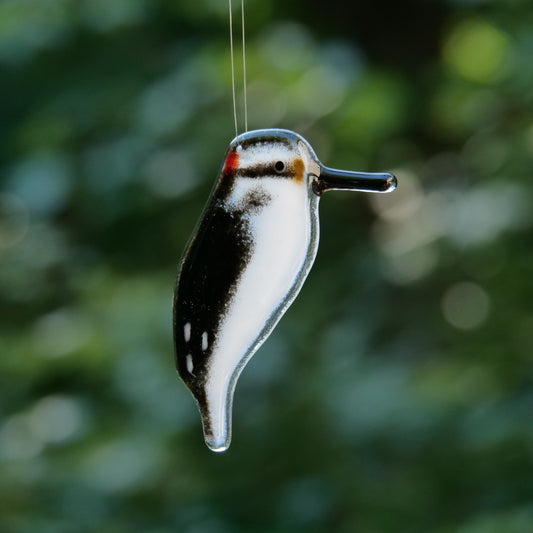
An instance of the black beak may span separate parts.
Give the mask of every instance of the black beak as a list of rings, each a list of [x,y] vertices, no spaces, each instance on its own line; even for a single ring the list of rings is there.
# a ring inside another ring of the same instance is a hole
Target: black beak
[[[314,191],[318,196],[329,190],[345,190],[382,193],[393,192],[397,186],[397,181],[395,176],[389,173],[365,173],[332,169],[321,165],[320,168],[320,175],[313,185]]]

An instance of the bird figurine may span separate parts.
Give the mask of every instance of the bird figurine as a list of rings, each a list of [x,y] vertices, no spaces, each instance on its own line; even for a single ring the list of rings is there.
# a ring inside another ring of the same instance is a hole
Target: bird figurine
[[[266,339],[299,292],[309,272],[317,252],[319,236],[318,206],[321,195],[328,190],[346,190],[384,193],[396,189],[396,178],[390,173],[363,173],[331,169],[322,165],[308,142],[293,131],[278,129],[263,129],[240,134],[231,142],[216,184],[182,259],[173,301],[173,320],[176,363],[180,375],[198,403],[202,419],[205,442],[211,450],[218,452],[228,449],[231,438],[231,415],[234,391],[238,377],[249,360]]]

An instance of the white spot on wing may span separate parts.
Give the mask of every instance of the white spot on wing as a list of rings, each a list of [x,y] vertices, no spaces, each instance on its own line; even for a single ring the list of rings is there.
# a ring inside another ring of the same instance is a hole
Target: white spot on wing
[[[203,351],[207,350],[208,346],[208,334],[205,330],[202,335],[202,342],[201,346],[202,350]]]
[[[185,324],[184,329],[184,336],[185,342],[189,342],[191,335],[191,325],[189,322]]]
[[[186,363],[187,369],[189,373],[193,374],[193,371],[194,367],[192,358],[191,354],[187,354],[186,357]]]

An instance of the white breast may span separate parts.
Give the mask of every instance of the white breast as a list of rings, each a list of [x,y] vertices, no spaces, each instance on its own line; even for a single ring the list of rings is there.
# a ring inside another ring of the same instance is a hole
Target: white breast
[[[305,278],[316,253],[316,241],[311,232],[316,230],[316,206],[309,206],[310,201],[304,184],[293,179],[260,179],[262,189],[271,197],[269,203],[247,216],[254,243],[251,257],[241,276],[226,314],[220,325],[218,337],[214,346],[205,386],[211,417],[214,446],[217,442],[228,440],[229,420],[233,391],[236,380],[243,367],[273,328],[285,310],[296,296]],[[228,202],[228,207],[236,207],[250,190],[257,186],[258,180],[239,178]]]

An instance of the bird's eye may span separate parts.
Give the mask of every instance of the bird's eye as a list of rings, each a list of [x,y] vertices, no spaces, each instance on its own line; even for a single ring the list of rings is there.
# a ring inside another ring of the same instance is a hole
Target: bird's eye
[[[277,161],[275,164],[275,171],[279,173],[283,172],[285,169],[285,164],[281,161]]]

